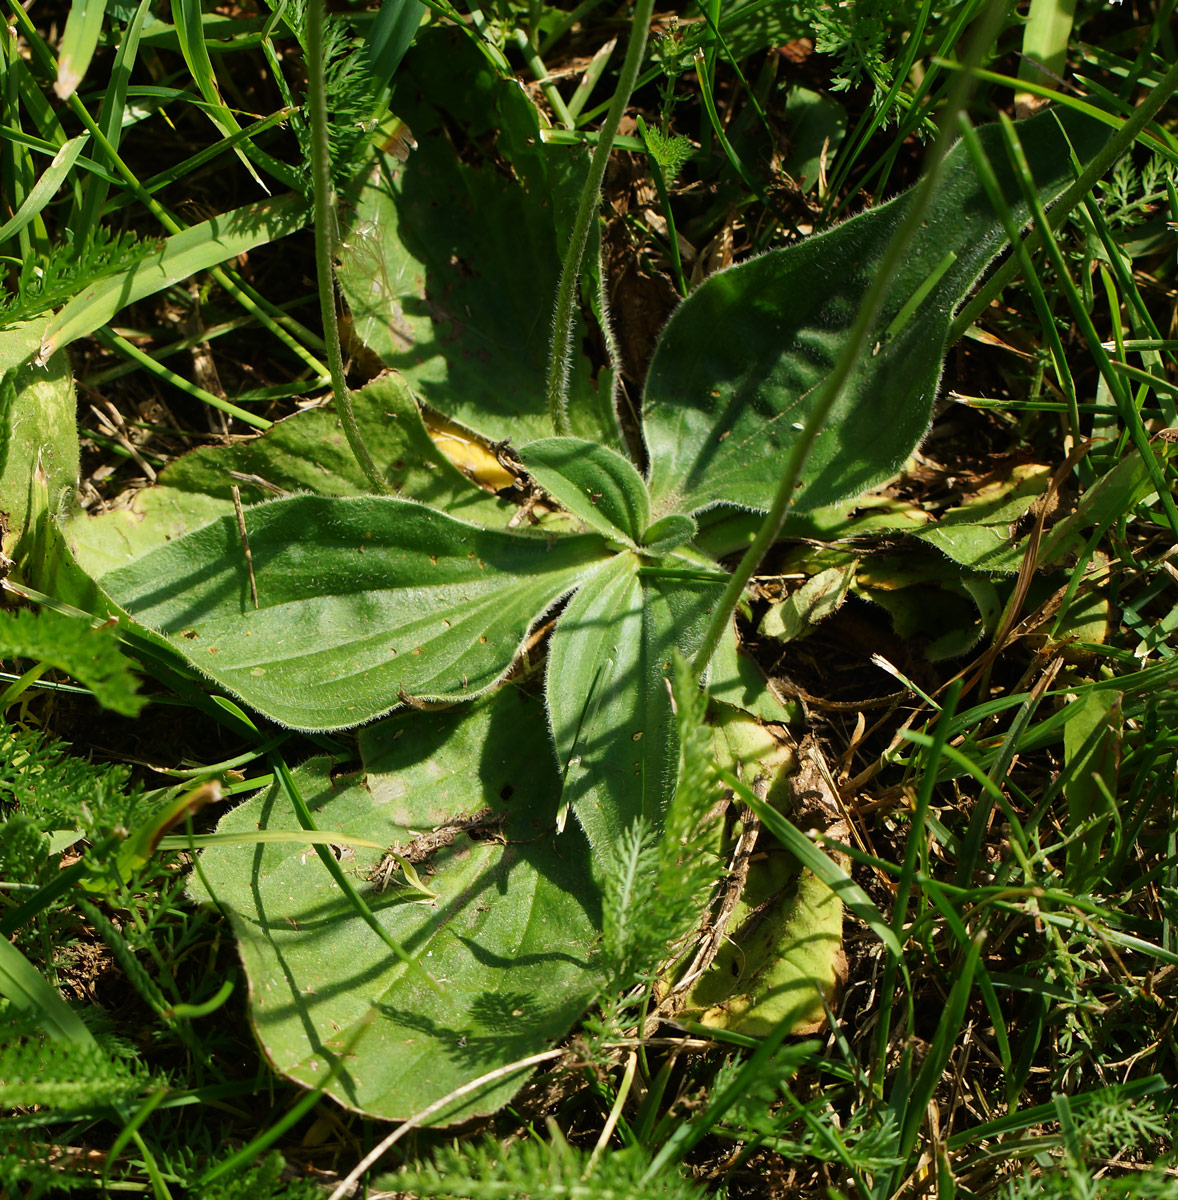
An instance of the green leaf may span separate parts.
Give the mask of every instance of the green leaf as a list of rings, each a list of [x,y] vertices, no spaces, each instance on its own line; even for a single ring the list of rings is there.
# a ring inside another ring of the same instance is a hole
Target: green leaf
[[[279,422],[261,436],[226,446],[198,448],[171,464],[161,473],[159,484],[136,492],[129,506],[95,516],[77,513],[63,525],[76,561],[94,578],[130,563],[149,550],[180,537],[234,510],[231,489],[236,482],[245,505],[290,493],[309,493],[322,496],[363,496],[371,490],[348,444],[333,406],[303,410]],[[505,526],[515,510],[469,482],[436,447],[425,427],[411,393],[398,376],[387,375],[352,394],[353,409],[364,440],[393,492],[482,524]]]
[[[292,233],[303,226],[310,212],[301,197],[287,196],[247,206],[217,216],[163,240],[158,252],[147,256],[125,272],[98,280],[82,291],[44,324],[38,361],[45,362],[57,350],[101,327],[123,308],[192,275]]]
[[[72,0],[61,43],[58,60],[57,78],[53,89],[60,100],[66,100],[75,92],[85,75],[98,44],[106,9],[106,0]]]
[[[137,680],[120,648],[115,629],[111,626],[94,627],[90,621],[73,617],[48,609],[37,612],[26,610],[0,611],[0,659],[29,659],[61,670],[92,691],[101,706],[126,716],[136,716],[147,701],[137,694]]]
[[[640,128],[641,137],[648,153],[662,171],[665,185],[668,189],[694,153],[695,148],[689,138],[681,134],[669,135],[662,133],[658,127],[648,127],[642,124]]]
[[[561,616],[550,643],[547,676],[548,708],[559,762],[563,775],[562,810],[574,810],[597,856],[609,853],[639,816],[657,829],[674,786],[678,759],[677,736],[667,687],[673,648],[689,656],[700,642],[710,609],[719,596],[723,584],[698,578],[666,577],[642,568],[639,556],[629,552],[618,554],[582,585]]]
[[[493,440],[514,439],[520,443],[552,433],[545,388],[552,316],[564,242],[560,236],[562,180],[543,156],[537,112],[514,80],[502,80],[476,49],[442,32],[420,36],[398,75],[393,107],[412,130],[417,143],[404,162],[387,154],[357,186],[352,202],[354,215],[343,241],[339,279],[358,337],[388,365],[402,371],[412,387],[432,407]],[[570,409],[577,435],[614,446],[619,442],[608,381],[592,381],[589,362],[580,354],[572,365]],[[473,138],[498,114],[505,128],[500,143],[511,150],[514,177],[492,160],[476,166],[459,161],[442,113],[421,97],[423,92],[448,111],[454,107],[467,136]],[[460,74],[463,88],[449,85]]]
[[[698,531],[698,526],[692,518],[683,514],[669,514],[650,525],[643,531],[639,540],[644,554],[654,557],[670,554],[692,540]]]
[[[200,0],[171,0],[171,9],[179,48],[192,77],[206,103],[205,111],[218,130],[226,136],[241,132],[241,128],[234,114],[221,97],[207,46]],[[238,148],[234,151],[242,163],[261,187],[261,181],[242,149]]]
[[[85,133],[64,143],[56,153],[48,167],[30,190],[17,211],[0,229],[0,245],[13,237],[33,221],[48,204],[71,171],[89,136]]]
[[[315,758],[296,773],[318,822],[404,848],[440,899],[422,904],[416,891],[366,882],[383,859],[361,850],[341,861],[381,923],[422,961],[442,986],[441,994],[420,985],[348,905],[312,852],[287,844],[204,850],[191,886],[196,898],[209,900],[204,882],[229,913],[250,981],[251,1019],[268,1058],[280,1072],[309,1087],[323,1082],[340,1054],[347,1060],[328,1090],[342,1105],[386,1119],[403,1118],[492,1070],[544,1049],[566,1033],[600,987],[591,952],[600,921],[599,900],[588,876],[585,844],[576,830],[553,837],[558,785],[540,701],[508,686],[468,707],[395,716],[360,735],[365,773],[333,781],[330,761]],[[291,824],[273,788],[246,802],[222,820],[218,831],[247,833]],[[525,1079],[517,1072],[459,1101],[431,1124],[496,1111]]]
[[[95,1046],[93,1036],[80,1018],[21,951],[5,937],[0,937],[0,994],[10,1000],[14,1006],[27,1012],[51,1038],[70,1042],[82,1046]]]
[[[1058,565],[1086,552],[1089,530],[1097,526],[1106,527],[1130,512],[1155,491],[1149,468],[1137,450],[1129,450],[1110,470],[1102,474],[1085,491],[1076,503],[1075,511],[1057,523],[1044,535],[1038,558],[1040,565]],[[1164,442],[1158,442],[1151,448],[1162,470],[1173,456],[1174,447]]]
[[[0,552],[14,559],[22,573],[26,569],[36,576],[45,552],[44,518],[55,508],[65,491],[72,492],[78,480],[79,456],[74,385],[67,356],[58,353],[43,366],[26,365],[7,371],[0,383]]]
[[[635,467],[618,453],[610,448],[576,438],[549,438],[530,443],[521,449],[520,456],[530,475],[567,510],[593,529],[634,546],[649,523],[649,502],[644,481]]]
[[[415,36],[426,12],[426,6],[418,0],[383,0],[364,41],[365,51],[373,77],[384,87],[392,79]]]
[[[657,347],[645,386],[645,427],[650,460],[650,489],[655,512],[696,511],[720,503],[768,509],[787,453],[808,412],[811,397],[838,357],[870,279],[911,199],[902,196],[832,230],[708,278],[674,313]],[[1005,245],[1005,233],[960,145],[948,154],[938,191],[878,316],[873,353],[857,365],[809,457],[795,504],[809,509],[863,492],[898,468],[926,432],[938,384],[949,322],[981,272]],[[1105,141],[1103,127],[1089,118],[1049,112],[1019,127],[1045,201],[1056,198],[1074,178],[1068,142],[1055,122],[1062,120],[1082,163]],[[1016,182],[1008,168],[1000,183],[1020,222],[1029,219]],[[995,162],[1004,159],[992,128],[979,131]],[[894,324],[917,294],[923,300],[897,329]]]
[[[485,531],[415,503],[382,497],[331,499],[303,496],[256,506],[244,512],[260,607],[252,609],[247,562],[236,522],[228,515],[152,551],[97,580],[105,593],[137,622],[159,632],[199,670],[274,721],[301,729],[328,730],[352,726],[389,711],[404,697],[470,698],[489,687],[506,673],[532,625],[544,610],[576,585],[607,552],[597,534],[549,538]]]
[[[112,22],[122,17],[127,22],[118,39],[118,46],[105,88],[98,118],[99,129],[112,150],[117,151],[120,145],[124,118],[127,112],[127,92],[138,52],[143,27],[148,18],[151,0],[140,0],[132,12],[112,10]],[[109,192],[109,179],[92,171],[83,181],[81,204],[71,216],[70,227],[81,241],[91,241],[100,227],[98,219]]]
[[[815,845],[802,831],[733,775],[725,772],[724,779],[741,800],[759,817],[766,828],[804,866],[808,868],[839,897],[845,907],[867,924],[892,953],[901,959],[902,951],[898,938],[873,901],[842,867]]]
[[[761,667],[738,646],[735,624],[731,624],[722,635],[708,672],[708,691],[714,700],[739,708],[767,722],[802,725],[804,718],[796,701],[787,705],[770,685]]]
[[[1118,795],[1117,785],[1123,736],[1122,693],[1089,688],[1069,706],[1064,732],[1064,753],[1067,782],[1064,789],[1068,804],[1069,834],[1076,838],[1067,847],[1068,886],[1078,890],[1084,889],[1099,862],[1110,819],[1115,819],[1109,811],[1110,800]],[[1104,813],[1107,819],[1081,832],[1081,826]]]
[[[1012,535],[1017,524],[1047,487],[1051,472],[1044,464],[1017,464],[1007,477],[989,484],[964,499],[961,504],[946,511],[936,523],[915,531],[916,536],[935,546],[955,562],[977,571],[1013,573],[1021,566],[1025,548],[1023,542]]]
[[[907,545],[865,558],[858,568],[851,586],[856,595],[882,607],[889,615],[895,634],[912,644],[931,663],[966,654],[987,629],[994,630],[1000,617],[1002,607],[993,584],[983,575],[971,575],[922,546]]]
[[[790,151],[783,165],[785,170],[805,193],[811,192],[818,186],[825,161],[830,163],[843,139],[846,130],[847,116],[845,107],[833,98],[795,84],[789,91],[785,106],[788,127]]]

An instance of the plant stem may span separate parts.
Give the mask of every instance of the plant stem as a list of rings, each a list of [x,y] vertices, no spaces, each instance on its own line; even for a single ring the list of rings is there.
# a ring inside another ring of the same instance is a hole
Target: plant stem
[[[921,182],[915,188],[903,220],[872,279],[844,348],[832,371],[818,388],[815,400],[789,456],[771,506],[721,596],[693,662],[693,671],[702,676],[734,613],[744,589],[771,545],[776,541],[803,470],[819,434],[870,339],[878,312],[886,297],[894,273],[903,260],[909,244],[925,216],[938,182],[943,161],[955,136],[957,114],[963,109],[972,85],[972,70],[997,30],[1007,7],[1001,3],[990,3],[970,44],[963,70],[954,81]]]
[[[374,463],[363,441],[354,413],[346,381],[338,330],[334,265],[336,236],[336,217],[330,169],[323,44],[324,0],[308,0],[306,60],[308,78],[307,101],[310,119],[316,268],[328,369],[335,402],[348,443],[360,467],[375,492],[387,493],[389,488]]]
[[[618,85],[601,129],[581,196],[569,245],[565,255],[557,294],[553,337],[547,376],[547,395],[553,430],[559,436],[567,436],[572,432],[568,411],[568,397],[575,296],[591,223],[596,218],[601,188],[608,159],[620,121],[636,83],[644,54],[655,0],[636,0],[629,42]]]

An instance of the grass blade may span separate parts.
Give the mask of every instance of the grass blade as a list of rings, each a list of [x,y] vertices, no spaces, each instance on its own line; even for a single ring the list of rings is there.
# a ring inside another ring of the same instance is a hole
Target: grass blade
[[[65,143],[57,152],[48,167],[30,190],[16,213],[0,229],[0,245],[27,227],[49,203],[73,168],[89,136],[82,134]]]
[[[29,1012],[51,1038],[72,1042],[79,1045],[94,1045],[94,1038],[80,1018],[36,969],[20,950],[5,938],[0,938],[0,994],[5,996],[17,1007]]]
[[[98,118],[99,127],[112,147],[117,149],[119,145],[131,72],[136,59],[141,34],[150,6],[150,0],[140,0],[140,4],[125,29],[116,54]],[[88,239],[104,204],[109,189],[107,180],[100,176],[86,180],[84,187],[79,216],[71,226],[80,238]]]
[[[165,240],[159,254],[149,257],[121,275],[99,280],[70,301],[48,322],[44,330],[38,362],[47,361],[54,351],[101,327],[127,305],[247,251],[292,233],[303,226],[309,212],[300,197],[287,196],[231,211],[194,226]]]
[[[371,71],[382,89],[387,87],[414,38],[427,7],[418,0],[383,0],[375,21],[369,30],[365,42],[365,48]]]
[[[901,1095],[897,1116],[902,1119],[899,1153],[903,1161],[893,1177],[889,1194],[893,1194],[900,1186],[929,1104],[940,1083],[958,1037],[970,997],[975,972],[979,962],[985,934],[979,934],[974,939],[951,990],[931,1047],[912,1086]]]
[[[175,29],[182,55],[201,94],[210,106],[209,117],[221,133],[227,136],[239,132],[241,128],[236,118],[221,97],[205,41],[202,12],[199,0],[172,0],[171,6]],[[236,153],[260,187],[267,189],[243,151],[238,149]]]
[[[54,84],[54,90],[59,98],[66,99],[75,92],[84,77],[97,46],[100,37],[106,9],[106,0],[73,0],[65,28],[59,54],[57,79]]]

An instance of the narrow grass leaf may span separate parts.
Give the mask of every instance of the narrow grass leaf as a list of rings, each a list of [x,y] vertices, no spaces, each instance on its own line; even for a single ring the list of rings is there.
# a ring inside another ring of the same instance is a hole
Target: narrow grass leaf
[[[931,1045],[910,1090],[898,1090],[898,1103],[893,1105],[901,1122],[900,1142],[898,1150],[902,1163],[893,1176],[891,1193],[900,1186],[921,1127],[927,1116],[927,1107],[941,1084],[942,1076],[958,1040],[972,990],[973,978],[979,962],[985,934],[978,934],[973,940],[957,973]]]
[[[1106,797],[1116,794],[1122,739],[1121,694],[1114,691],[1085,690],[1068,708],[1068,719],[1064,727],[1064,762],[1068,781],[1063,785],[1068,807],[1068,832],[1072,838],[1067,849],[1067,887],[1083,892],[1090,884],[1092,873],[1099,864],[1111,819]],[[1108,819],[1081,833],[1081,828],[1103,812]]]
[[[72,1042],[81,1045],[94,1045],[93,1037],[83,1022],[20,950],[4,937],[0,937],[0,994],[6,997],[12,1004],[28,1013],[51,1038]]]
[[[207,104],[210,118],[219,131],[226,135],[241,132],[241,127],[233,113],[222,99],[207,47],[200,0],[171,0],[174,27],[182,55],[193,79]],[[239,149],[234,151],[261,188],[267,190],[246,155]]]
[[[1055,1118],[1054,1100],[1045,1103],[1021,1109],[950,1135],[946,1144],[951,1151],[957,1151],[977,1143],[1038,1128]],[[1073,1114],[1102,1109],[1117,1101],[1134,1101],[1144,1099],[1149,1096],[1172,1091],[1172,1083],[1162,1074],[1153,1074],[1142,1078],[1087,1091],[1067,1097]]]
[[[375,20],[370,27],[364,41],[365,51],[373,77],[382,88],[388,86],[414,38],[426,12],[426,5],[417,0],[382,0]]]
[[[150,255],[125,273],[99,280],[79,294],[51,318],[44,330],[38,361],[45,362],[54,351],[106,324],[122,308],[188,277],[292,233],[304,225],[309,214],[301,197],[286,196],[233,210],[189,228],[162,241],[158,254]]]
[[[49,165],[26,196],[16,213],[0,229],[0,246],[21,231],[42,212],[72,171],[90,135],[82,134],[70,140],[60,147]]]
[[[117,151],[120,143],[126,109],[126,101],[132,70],[136,60],[143,27],[151,5],[151,0],[141,0],[124,30],[115,55],[98,118],[98,126],[112,148]],[[84,184],[80,210],[71,226],[82,239],[91,238],[109,192],[108,181],[104,176],[91,174]]]
[[[106,0],[72,0],[59,52],[57,78],[54,84],[54,90],[59,99],[66,100],[75,92],[85,75],[98,43],[106,11]]]

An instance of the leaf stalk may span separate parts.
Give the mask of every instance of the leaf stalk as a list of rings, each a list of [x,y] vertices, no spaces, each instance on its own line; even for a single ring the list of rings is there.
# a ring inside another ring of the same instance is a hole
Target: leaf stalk
[[[307,104],[311,134],[311,157],[316,270],[327,361],[333,396],[349,446],[374,492],[388,494],[389,487],[374,463],[360,432],[347,386],[339,337],[334,266],[336,247],[336,216],[330,170],[323,36],[324,0],[308,0],[306,60],[308,77]]]
[[[629,41],[618,84],[597,141],[579,203],[569,244],[564,259],[558,288],[546,390],[553,430],[560,437],[573,433],[568,410],[568,399],[575,296],[591,224],[597,214],[602,181],[621,118],[636,84],[644,54],[655,0],[636,0]]]

